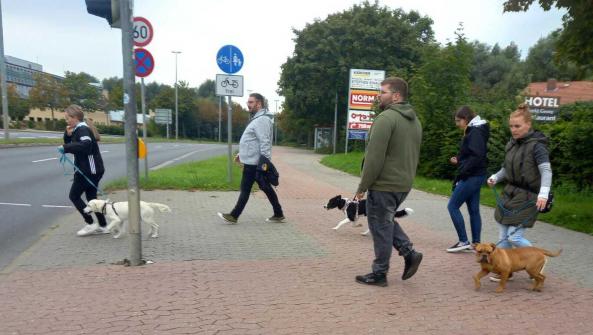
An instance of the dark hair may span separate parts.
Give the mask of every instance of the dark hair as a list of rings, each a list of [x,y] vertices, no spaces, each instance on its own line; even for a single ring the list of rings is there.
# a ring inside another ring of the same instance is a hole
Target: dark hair
[[[474,111],[469,108],[471,107],[467,106],[463,106],[459,108],[455,114],[456,119],[457,118],[462,119],[469,123],[476,115]]]
[[[264,96],[258,93],[251,93],[249,96],[254,98],[261,103],[262,108],[265,108],[266,106],[265,100]]]
[[[381,86],[386,85],[388,85],[389,89],[394,93],[399,93],[401,97],[404,101],[407,100],[408,92],[408,85],[406,81],[401,78],[397,77],[389,77],[387,78],[381,82]]]

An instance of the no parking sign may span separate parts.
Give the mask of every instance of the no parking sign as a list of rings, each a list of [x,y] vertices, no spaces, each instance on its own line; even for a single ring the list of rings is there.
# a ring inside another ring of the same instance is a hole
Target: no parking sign
[[[155,62],[153,57],[149,51],[143,48],[138,48],[134,50],[135,74],[139,77],[146,77],[151,74],[154,68]]]

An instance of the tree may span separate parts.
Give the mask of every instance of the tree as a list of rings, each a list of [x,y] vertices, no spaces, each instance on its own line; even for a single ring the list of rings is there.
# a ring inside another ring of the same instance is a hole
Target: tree
[[[35,84],[29,92],[29,100],[31,107],[36,107],[42,109],[48,108],[51,111],[52,119],[55,119],[54,111],[58,109],[63,109],[69,104],[68,95],[68,91],[61,81],[52,75],[45,73],[37,73],[33,75],[35,82]]]
[[[335,95],[338,92],[339,123],[345,124],[349,72],[350,68],[385,69],[389,75],[398,75],[408,78],[421,61],[422,50],[426,44],[433,42],[432,20],[413,11],[407,13],[400,9],[391,10],[376,3],[363,2],[343,12],[330,15],[323,21],[317,20],[301,30],[294,30],[295,49],[293,54],[282,66],[279,93],[285,97],[284,111],[288,114],[280,124],[284,133],[288,139],[295,139],[312,132],[314,124],[333,124]]]
[[[554,47],[557,43],[559,32],[554,32],[546,37],[542,38],[533,46],[529,50],[525,63],[527,72],[531,75],[531,81],[546,81],[551,78],[557,79],[562,81],[581,80],[584,74],[578,68],[574,63],[564,60],[554,61]]]
[[[101,86],[96,78],[84,72],[77,73],[66,71],[64,81],[63,79],[63,84],[68,92],[69,103],[80,105],[84,110],[91,111],[98,110],[105,103],[102,101]]]
[[[14,84],[8,84],[7,89],[8,109],[9,115],[12,120],[23,120],[25,116],[29,115],[29,100],[24,98],[20,97]]]
[[[587,0],[538,0],[539,4],[545,11],[550,10],[554,5],[556,8],[568,10],[563,17],[563,27],[555,43],[555,48],[557,52],[555,56],[556,61],[572,61],[584,71],[593,69],[593,28],[593,1]],[[532,5],[535,0],[507,0],[503,5],[504,12],[514,12],[525,11]]]
[[[449,43],[443,48],[435,47],[428,52],[426,61],[411,80],[411,90],[413,94],[411,101],[417,112],[423,125],[423,142],[420,160],[419,173],[427,176],[445,178],[452,176],[453,170],[448,162],[449,158],[457,153],[457,147],[460,135],[453,125],[453,112],[468,101],[471,86],[470,77],[472,62],[472,49],[466,41],[461,28],[457,32],[457,39],[455,44]]]

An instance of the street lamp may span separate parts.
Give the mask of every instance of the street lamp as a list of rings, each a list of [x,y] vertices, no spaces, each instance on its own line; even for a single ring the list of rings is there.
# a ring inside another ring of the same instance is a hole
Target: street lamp
[[[180,51],[171,51],[175,56],[175,134],[176,132],[175,137],[177,141],[178,139],[178,93],[177,74],[177,58],[178,54],[183,53]]]

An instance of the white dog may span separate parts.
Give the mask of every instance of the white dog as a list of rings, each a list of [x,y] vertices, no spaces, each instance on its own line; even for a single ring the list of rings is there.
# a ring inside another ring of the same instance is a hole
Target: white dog
[[[84,210],[85,213],[95,212],[104,214],[108,218],[109,222],[107,227],[108,231],[114,233],[114,238],[119,238],[123,232],[127,231],[128,211],[128,202],[111,202],[107,200],[94,199],[88,202],[87,206]],[[154,220],[154,212],[153,208],[157,209],[161,212],[171,212],[171,210],[168,206],[163,204],[140,201],[141,220],[150,225],[149,237],[157,238],[158,236],[159,225]]]

